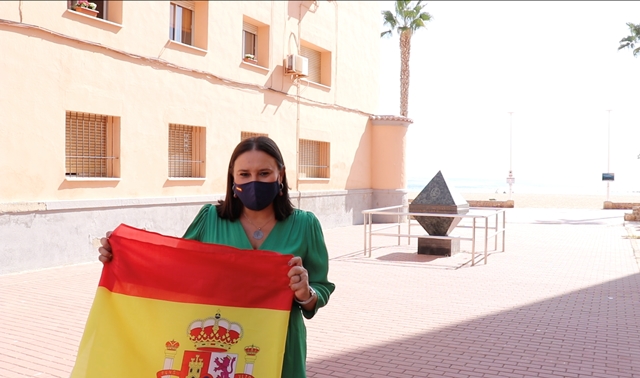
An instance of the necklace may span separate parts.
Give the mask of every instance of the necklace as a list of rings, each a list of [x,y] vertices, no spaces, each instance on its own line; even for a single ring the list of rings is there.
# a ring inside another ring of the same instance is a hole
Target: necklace
[[[255,230],[252,235],[254,239],[259,240],[260,240],[264,237],[264,233],[260,230],[269,224],[274,219],[270,219],[264,224],[260,227],[257,227],[243,212],[243,214],[250,224],[256,228],[256,232]]]

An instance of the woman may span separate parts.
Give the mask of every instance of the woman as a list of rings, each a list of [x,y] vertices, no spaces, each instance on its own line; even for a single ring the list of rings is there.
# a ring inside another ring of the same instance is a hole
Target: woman
[[[205,204],[185,233],[184,238],[197,240],[203,242],[227,245],[242,249],[260,249],[295,255],[288,263],[291,267],[288,274],[295,301],[291,308],[283,365],[282,377],[293,378],[306,378],[306,330],[302,316],[310,320],[320,308],[326,305],[335,287],[328,279],[328,256],[320,224],[313,213],[294,209],[289,198],[285,167],[281,153],[274,141],[266,137],[257,137],[244,140],[236,147],[230,159],[225,200],[220,200],[216,206]],[[112,257],[108,237],[101,239],[99,260],[106,264]]]

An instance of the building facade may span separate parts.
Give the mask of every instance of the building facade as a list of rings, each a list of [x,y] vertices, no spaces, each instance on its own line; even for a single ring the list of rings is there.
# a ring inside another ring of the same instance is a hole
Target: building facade
[[[0,5],[0,132],[0,241],[0,274],[95,260],[99,238],[122,223],[179,237],[202,205],[223,198],[230,155],[239,141],[252,135],[267,135],[276,141],[283,152],[293,205],[316,213],[325,228],[362,223],[361,210],[405,203],[404,146],[409,119],[374,116],[378,99],[380,5],[374,2],[298,1],[249,1],[227,2],[191,1],[96,1],[96,10],[74,9],[75,1],[4,1]]]

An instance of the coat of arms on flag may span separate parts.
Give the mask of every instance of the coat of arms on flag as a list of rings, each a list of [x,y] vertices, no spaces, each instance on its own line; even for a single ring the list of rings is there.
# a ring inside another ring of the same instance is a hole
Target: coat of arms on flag
[[[259,346],[249,345],[243,348],[245,353],[244,360],[244,368],[242,373],[237,372],[239,354],[228,353],[230,349],[242,338],[242,326],[222,318],[218,312],[215,317],[202,320],[196,320],[188,327],[189,340],[194,343],[196,350],[185,350],[182,357],[181,369],[177,370],[173,368],[175,364],[175,357],[181,344],[173,339],[165,344],[166,349],[163,369],[157,372],[157,378],[181,377],[188,378],[255,378],[252,374],[257,355],[260,350]]]
[[[121,225],[114,231],[109,240],[113,250],[113,260],[105,265],[80,345],[71,378],[134,377],[181,378],[267,378],[280,376],[289,315],[293,299],[287,275],[290,256],[273,252],[246,250],[165,236]]]

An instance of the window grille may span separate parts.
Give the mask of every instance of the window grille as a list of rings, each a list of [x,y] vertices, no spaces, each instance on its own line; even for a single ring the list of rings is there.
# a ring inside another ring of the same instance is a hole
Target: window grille
[[[257,45],[258,31],[258,27],[247,22],[243,22],[243,58],[247,54],[252,54],[256,60],[257,58],[257,51],[256,47]]]
[[[190,45],[193,45],[193,24],[195,8],[195,1],[172,1],[170,4],[170,39],[182,43]]]
[[[241,134],[241,141],[254,137],[264,136],[266,137],[269,135],[267,134],[251,132],[246,132],[242,131]]]
[[[305,46],[301,46],[300,53],[304,57],[308,58],[308,71],[309,69],[307,80],[317,83],[321,83],[321,52]]]
[[[174,124],[169,124],[169,147],[168,151],[169,157],[169,162],[168,173],[169,177],[182,178],[195,178],[204,177],[204,159],[205,155],[204,140],[204,127],[198,127]]]
[[[329,168],[330,164],[330,151],[328,142],[324,142],[301,139],[299,141],[299,166],[300,178],[329,178],[330,172]]]
[[[66,111],[65,138],[65,160],[66,176],[71,177],[115,177],[113,167],[116,150],[111,143],[113,139],[113,120],[110,116]]]

